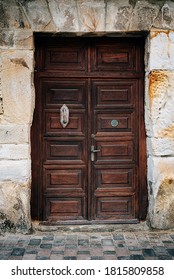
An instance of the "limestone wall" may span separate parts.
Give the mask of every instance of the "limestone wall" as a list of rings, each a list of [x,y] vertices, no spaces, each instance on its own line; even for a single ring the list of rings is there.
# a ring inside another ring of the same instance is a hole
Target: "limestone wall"
[[[108,34],[119,35],[131,34],[137,32],[147,32],[145,60],[146,64],[145,93],[145,114],[147,138],[147,176],[149,195],[148,223],[154,228],[174,228],[174,94],[174,1],[154,0],[143,1],[131,0],[37,0],[0,0],[0,231],[15,230],[27,232],[31,229],[30,206],[31,169],[30,144],[30,130],[33,114],[35,97],[33,81],[34,73],[34,49],[33,32],[70,33],[80,36],[84,34],[94,34],[98,35]]]

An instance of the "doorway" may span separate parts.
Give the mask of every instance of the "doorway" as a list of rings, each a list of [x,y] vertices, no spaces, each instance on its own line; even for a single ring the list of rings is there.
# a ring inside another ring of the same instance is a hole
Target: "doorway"
[[[147,207],[146,172],[146,152],[144,122],[144,40],[140,38],[116,38],[104,37],[96,38],[64,37],[54,38],[36,37],[36,69],[35,76],[36,102],[31,136],[32,148],[32,218],[50,223],[73,224],[98,223],[135,223],[141,220],[145,219]]]

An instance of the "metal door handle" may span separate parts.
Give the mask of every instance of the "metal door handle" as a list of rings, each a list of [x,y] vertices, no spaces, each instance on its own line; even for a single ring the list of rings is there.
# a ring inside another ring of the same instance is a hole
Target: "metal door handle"
[[[94,161],[94,153],[100,152],[102,150],[97,150],[96,148],[96,151],[93,144],[91,147],[91,161]]]

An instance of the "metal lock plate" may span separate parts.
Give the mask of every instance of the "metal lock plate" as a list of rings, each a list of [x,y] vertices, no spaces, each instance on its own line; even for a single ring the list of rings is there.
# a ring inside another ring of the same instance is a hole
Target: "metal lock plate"
[[[117,120],[112,120],[111,123],[112,128],[113,127],[117,127],[119,125],[119,121]]]

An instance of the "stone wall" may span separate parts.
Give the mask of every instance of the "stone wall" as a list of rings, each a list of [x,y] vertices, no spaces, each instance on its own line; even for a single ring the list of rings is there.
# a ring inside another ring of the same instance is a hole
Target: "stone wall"
[[[35,98],[33,81],[34,73],[34,49],[33,36],[34,32],[66,33],[70,33],[79,36],[86,34],[95,34],[99,36],[105,34],[110,34],[123,36],[138,32],[147,31],[145,60],[146,64],[145,75],[145,114],[147,138],[147,176],[149,195],[148,223],[153,227],[162,229],[174,227],[174,105],[174,1],[154,0],[143,1],[131,0],[37,0],[0,0],[0,231],[10,230],[24,232],[29,232],[31,228],[30,205],[31,170],[30,145],[30,130],[33,115]]]

